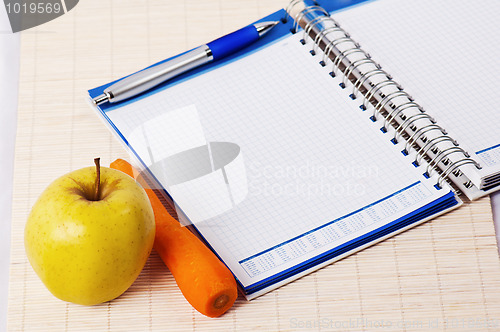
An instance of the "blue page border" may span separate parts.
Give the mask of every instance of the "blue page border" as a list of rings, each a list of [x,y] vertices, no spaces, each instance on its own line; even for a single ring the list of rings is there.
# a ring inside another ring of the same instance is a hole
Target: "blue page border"
[[[396,232],[400,229],[420,221],[426,218],[456,205],[459,203],[451,190],[448,194],[394,221],[364,235],[343,244],[331,250],[274,275],[254,284],[244,287],[240,284],[245,293],[249,295],[255,293],[276,283],[287,279],[299,273],[307,270],[317,265],[342,255],[359,247],[375,241],[380,238]]]

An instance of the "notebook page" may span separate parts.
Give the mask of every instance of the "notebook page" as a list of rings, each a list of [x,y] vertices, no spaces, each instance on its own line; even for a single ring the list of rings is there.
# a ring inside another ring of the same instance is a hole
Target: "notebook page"
[[[449,193],[449,188],[438,190],[432,186],[436,179],[426,179],[380,130],[380,124],[369,121],[369,115],[359,109],[359,103],[350,99],[347,91],[339,88],[340,78],[333,79],[309,52],[298,40],[302,37],[298,34],[283,39],[268,47],[224,66],[127,105],[106,113],[142,160],[152,169],[156,169],[155,175],[190,219],[245,286],[266,278],[381,226]],[[298,248],[300,243],[287,244],[290,239],[305,236],[312,230],[342,218],[342,223],[334,223],[327,229],[330,239],[314,248]],[[265,261],[262,255],[270,250],[286,250],[288,256],[281,261]],[[211,160],[204,165],[203,156],[211,154]],[[179,159],[184,161],[180,167],[172,167]],[[217,168],[218,158],[224,159],[223,166]],[[171,170],[162,175],[165,167]]]
[[[500,102],[500,95],[497,90],[500,74],[500,45],[498,41],[498,17],[500,9],[496,0],[466,1],[454,1],[450,0],[436,1],[427,0],[421,1],[377,0],[358,7],[334,14],[333,18],[338,21],[387,72],[391,74],[424,109],[483,166],[484,173],[490,174],[500,170],[500,113],[497,106]]]

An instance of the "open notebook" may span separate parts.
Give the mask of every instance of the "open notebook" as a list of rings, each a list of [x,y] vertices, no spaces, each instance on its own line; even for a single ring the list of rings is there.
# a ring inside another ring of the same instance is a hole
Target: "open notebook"
[[[346,2],[326,2],[321,7],[294,1],[287,8],[261,20],[283,20],[280,24],[251,48],[221,62],[190,72],[133,99],[117,104],[106,104],[96,107],[97,112],[129,151],[149,183],[174,202],[180,222],[191,224],[235,275],[244,294],[250,299],[363,248],[460,205],[457,189],[474,199],[494,189],[498,182],[500,159],[499,115],[494,110],[493,84],[483,84],[498,77],[500,69],[488,53],[495,54],[494,32],[496,3],[485,1],[483,5],[451,2],[376,0],[372,2],[353,1],[354,6],[334,14],[333,19],[326,15]],[[88,91],[91,98],[99,95],[108,84]]]

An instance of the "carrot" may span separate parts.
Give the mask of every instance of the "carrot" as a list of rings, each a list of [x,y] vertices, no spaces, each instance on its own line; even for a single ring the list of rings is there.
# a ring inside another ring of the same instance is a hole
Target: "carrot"
[[[208,247],[203,244],[189,229],[181,226],[179,222],[170,215],[152,189],[145,189],[154,211],[156,226],[156,231],[154,247],[174,277],[178,286],[186,299],[196,310],[209,317],[218,317],[228,310],[234,303],[238,295],[235,279],[229,270]],[[126,160],[118,159],[111,163],[110,167],[121,171],[133,177],[134,169]]]

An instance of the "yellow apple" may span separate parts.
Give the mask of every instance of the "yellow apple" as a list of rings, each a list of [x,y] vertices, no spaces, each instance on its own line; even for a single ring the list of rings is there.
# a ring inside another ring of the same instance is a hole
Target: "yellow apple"
[[[96,167],[83,168],[69,173],[57,179],[46,188],[32,208],[25,227],[25,247],[27,256],[34,270],[51,293],[59,299],[79,304],[92,305],[112,300],[127,290],[135,280],[143,268],[152,249],[155,232],[155,227],[153,211],[144,189],[131,177],[119,171],[99,166],[99,160],[96,158]]]

